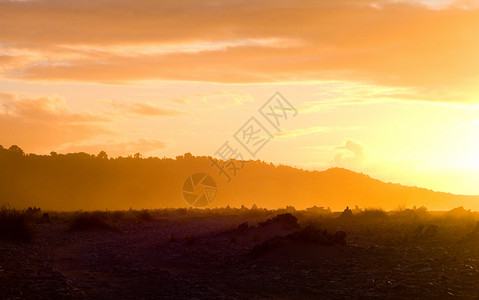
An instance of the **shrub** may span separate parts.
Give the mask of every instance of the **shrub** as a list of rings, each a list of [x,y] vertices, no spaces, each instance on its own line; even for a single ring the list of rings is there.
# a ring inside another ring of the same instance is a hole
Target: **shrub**
[[[403,210],[397,211],[392,214],[392,218],[397,221],[403,223],[411,223],[418,222],[419,220],[419,218],[415,210],[409,209],[405,209]]]
[[[369,208],[367,209],[366,209],[359,214],[359,217],[366,221],[370,221],[375,222],[388,220],[389,216],[388,215],[384,210],[380,209],[373,209]]]
[[[302,227],[304,228],[308,227],[318,229],[322,227],[322,226],[321,222],[319,218],[309,217],[306,217],[302,223]]]
[[[138,211],[137,218],[141,221],[149,221],[153,220],[153,217],[151,215],[148,211],[148,210],[145,209],[139,212]]]
[[[41,218],[38,219],[37,223],[42,224],[50,224],[52,223],[50,218],[49,213],[43,213]]]
[[[293,245],[300,248],[306,244],[313,245],[336,246],[334,245],[346,246],[346,232],[342,231],[338,231],[332,235],[325,230],[319,230],[311,227],[307,227],[301,230],[296,231],[286,236],[277,236],[267,240],[253,247],[253,248],[249,254],[252,257],[259,257],[272,252],[276,249],[285,248]]]
[[[28,242],[32,240],[33,236],[33,232],[31,227],[27,220],[26,216],[22,213],[17,211],[14,209],[10,209],[3,205],[0,208],[0,239],[13,240],[24,241]]]
[[[127,212],[123,211],[112,211],[114,212],[110,212],[110,217],[113,222],[117,222],[123,220],[125,220],[127,217]]]
[[[189,211],[185,208],[180,208],[176,209],[176,210],[175,214],[180,215],[186,215],[188,212]]]
[[[115,231],[119,231],[118,228],[110,224],[106,221],[107,217],[107,214],[102,212],[85,212],[74,216],[70,224],[68,231],[89,231],[100,230]]]

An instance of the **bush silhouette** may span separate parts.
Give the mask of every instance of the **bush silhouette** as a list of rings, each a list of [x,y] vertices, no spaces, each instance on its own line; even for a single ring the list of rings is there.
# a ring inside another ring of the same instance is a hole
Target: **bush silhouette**
[[[137,217],[140,221],[149,221],[153,220],[153,218],[149,212],[149,211],[145,209],[143,210],[138,212]]]
[[[105,221],[107,218],[107,214],[100,212],[85,212],[73,217],[73,218],[69,227],[67,231],[91,231],[98,230],[115,231],[119,231],[119,229]]]
[[[0,207],[0,239],[23,241],[28,242],[32,240],[33,236],[33,232],[31,227],[28,222],[27,218],[23,213],[19,212],[14,209],[10,209],[4,205]]]
[[[389,219],[388,215],[384,210],[380,209],[367,208],[359,214],[359,216],[362,220],[363,221],[376,222],[385,221]]]

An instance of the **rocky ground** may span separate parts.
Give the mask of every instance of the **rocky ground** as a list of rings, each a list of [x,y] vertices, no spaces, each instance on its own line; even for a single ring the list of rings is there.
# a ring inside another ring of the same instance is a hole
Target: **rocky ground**
[[[197,299],[290,299],[309,298],[334,299],[389,298],[476,298],[479,293],[479,230],[471,229],[468,233],[465,226],[420,224],[401,225],[377,222],[365,224],[333,218],[314,223],[299,216],[299,225],[294,216],[257,215],[204,215],[186,214],[178,215],[170,213],[137,220],[107,220],[114,225],[110,228],[88,228],[84,230],[71,230],[72,226],[68,220],[34,223],[34,239],[30,242],[0,240],[0,299],[68,299],[72,298],[113,299],[176,299],[180,298]]]

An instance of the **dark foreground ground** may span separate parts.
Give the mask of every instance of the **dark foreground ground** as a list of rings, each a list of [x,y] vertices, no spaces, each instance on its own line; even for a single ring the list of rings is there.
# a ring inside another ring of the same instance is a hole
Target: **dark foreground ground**
[[[276,238],[273,243],[267,242],[264,247],[254,247],[276,236],[284,236],[301,229],[290,223],[271,222],[257,228],[258,223],[273,217],[278,213],[269,212],[237,214],[218,214],[180,213],[158,212],[136,218],[103,214],[99,217],[112,226],[103,229],[99,226],[72,228],[71,216],[51,217],[51,223],[33,223],[34,237],[31,242],[0,240],[0,299],[134,299],[261,299],[326,299],[465,298],[476,298],[479,293],[479,230],[475,230],[475,220],[462,218],[418,218],[414,216],[406,220],[373,214],[367,218],[339,218],[335,215],[322,217],[293,212],[302,228],[326,229],[330,232],[343,231],[347,233],[346,246],[336,242],[326,243]],[[243,225],[236,229],[242,222],[248,222],[249,226]]]

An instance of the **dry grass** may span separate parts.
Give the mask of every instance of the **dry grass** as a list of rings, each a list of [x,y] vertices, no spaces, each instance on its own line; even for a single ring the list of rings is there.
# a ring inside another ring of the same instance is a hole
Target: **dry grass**
[[[33,231],[29,223],[27,218],[24,213],[15,210],[10,208],[3,204],[0,208],[0,239],[21,241],[30,242],[33,238]]]

